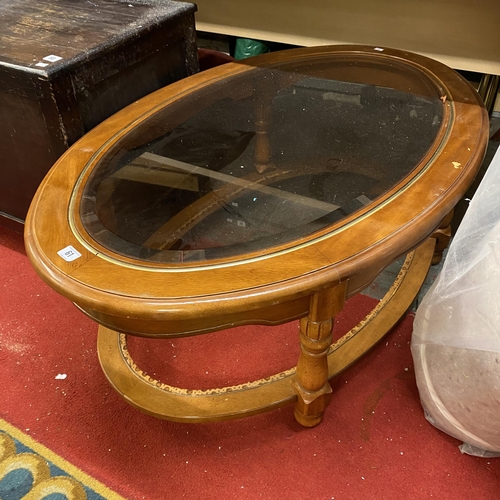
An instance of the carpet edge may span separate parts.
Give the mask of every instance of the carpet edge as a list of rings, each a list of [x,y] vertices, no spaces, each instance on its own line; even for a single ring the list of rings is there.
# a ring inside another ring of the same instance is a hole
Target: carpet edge
[[[126,498],[115,492],[93,477],[87,474],[80,469],[63,458],[16,427],[1,418],[0,419],[0,430],[5,432],[13,437],[26,446],[30,448],[43,458],[52,463],[86,486],[87,486],[108,500],[126,500]]]

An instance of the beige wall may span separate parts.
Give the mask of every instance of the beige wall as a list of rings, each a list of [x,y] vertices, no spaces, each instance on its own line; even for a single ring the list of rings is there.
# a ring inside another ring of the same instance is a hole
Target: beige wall
[[[206,31],[308,46],[341,43],[357,43],[393,47],[421,53],[436,58],[454,68],[494,74],[500,74],[500,0],[312,0],[308,1],[290,0],[198,0],[197,29]]]

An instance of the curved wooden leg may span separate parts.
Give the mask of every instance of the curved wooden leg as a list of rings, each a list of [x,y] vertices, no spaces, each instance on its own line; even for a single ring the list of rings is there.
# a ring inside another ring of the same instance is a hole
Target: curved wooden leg
[[[444,251],[448,246],[451,238],[451,223],[453,218],[454,210],[452,210],[443,220],[440,225],[432,235],[431,237],[436,240],[436,245],[432,262],[433,265],[438,264],[442,259],[442,255]]]
[[[295,409],[295,418],[302,426],[311,427],[318,425],[322,419],[323,412],[330,402],[332,390],[328,382],[328,361],[327,357],[332,343],[332,334],[334,318],[342,309],[345,299],[347,282],[343,282],[333,288],[322,291],[314,295],[311,299],[309,316],[301,319],[300,337],[301,347],[301,352],[297,366],[296,376],[292,383],[294,389],[298,397]]]

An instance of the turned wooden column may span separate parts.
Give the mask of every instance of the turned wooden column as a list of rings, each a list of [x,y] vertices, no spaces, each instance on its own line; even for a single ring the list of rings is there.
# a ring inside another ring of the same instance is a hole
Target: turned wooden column
[[[255,149],[256,169],[259,173],[263,173],[269,166],[270,154],[270,145],[268,135],[268,131],[270,115],[270,105],[266,104],[260,104],[256,106],[256,119],[255,123],[256,127],[256,138],[255,136],[256,144]]]
[[[328,382],[328,364],[327,357],[332,341],[332,334],[335,315],[342,310],[345,299],[347,280],[332,288],[319,292],[311,297],[309,313],[307,317],[301,319],[300,326],[300,333],[301,351],[297,365],[296,378],[291,382],[298,397],[295,409],[295,418],[302,426],[311,427],[318,425],[322,419],[323,412],[330,402],[332,390]]]
[[[259,95],[255,104],[255,159],[257,172],[262,173],[269,168],[271,150],[268,132],[270,126],[271,114],[271,107],[273,95],[269,89],[262,89],[262,95]]]

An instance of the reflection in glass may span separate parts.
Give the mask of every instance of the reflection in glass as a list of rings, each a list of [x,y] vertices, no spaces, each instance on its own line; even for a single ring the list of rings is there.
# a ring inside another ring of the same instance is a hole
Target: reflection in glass
[[[97,242],[114,251],[138,259],[157,262],[197,262],[237,256],[250,252],[267,252],[279,245],[292,244],[342,220],[387,192],[409,174],[428,152],[441,125],[443,106],[436,88],[419,73],[403,63],[372,62],[368,57],[330,57],[284,63],[271,68],[256,68],[210,84],[164,107],[114,145],[92,173],[85,187],[81,207],[81,216],[86,230]]]

